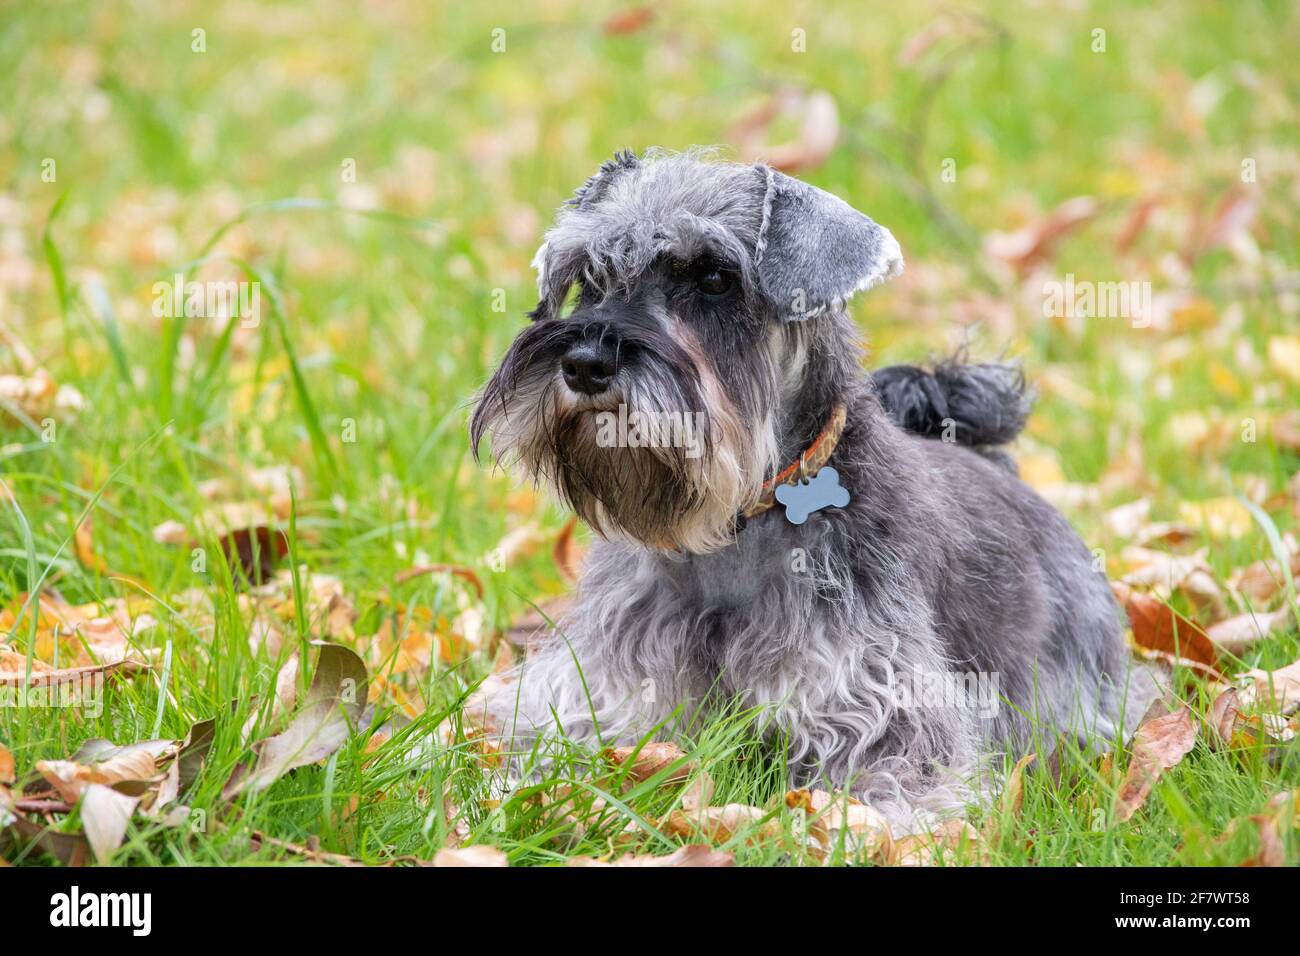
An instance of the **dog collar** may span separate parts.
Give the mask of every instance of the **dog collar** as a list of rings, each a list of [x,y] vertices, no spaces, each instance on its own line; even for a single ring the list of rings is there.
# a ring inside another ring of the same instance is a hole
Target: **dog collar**
[[[802,524],[810,513],[828,505],[842,507],[848,503],[848,493],[839,484],[837,471],[825,466],[834,452],[843,433],[847,417],[846,405],[840,403],[835,405],[825,426],[805,451],[794,462],[763,485],[758,501],[742,513],[745,520],[772,509],[778,502],[786,506],[787,517],[793,524]]]

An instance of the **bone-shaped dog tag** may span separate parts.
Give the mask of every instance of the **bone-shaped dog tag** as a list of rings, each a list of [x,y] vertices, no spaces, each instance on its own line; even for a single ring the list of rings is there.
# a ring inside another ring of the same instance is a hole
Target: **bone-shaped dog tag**
[[[793,524],[800,525],[806,521],[809,515],[826,507],[845,507],[849,502],[850,494],[839,482],[838,472],[831,466],[821,468],[811,479],[791,485],[785,484],[778,486],[775,491],[775,499],[784,506],[787,519]]]

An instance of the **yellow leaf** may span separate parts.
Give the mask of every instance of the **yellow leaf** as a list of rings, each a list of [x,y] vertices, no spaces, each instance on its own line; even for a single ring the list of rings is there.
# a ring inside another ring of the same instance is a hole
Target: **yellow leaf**
[[[1179,507],[1180,520],[1204,532],[1214,539],[1240,538],[1250,531],[1253,521],[1250,511],[1236,498],[1226,496],[1197,502],[1182,502]]]
[[[1035,454],[1022,457],[1018,462],[1021,478],[1033,488],[1038,489],[1049,486],[1065,484],[1066,479],[1058,461],[1054,456],[1042,454]]]
[[[1209,374],[1212,387],[1221,394],[1233,398],[1241,398],[1244,391],[1243,387],[1231,370],[1221,363],[1214,361],[1209,365]]]
[[[1300,385],[1300,336],[1281,336],[1271,338],[1268,345],[1268,355],[1270,363],[1276,372],[1294,384]]]

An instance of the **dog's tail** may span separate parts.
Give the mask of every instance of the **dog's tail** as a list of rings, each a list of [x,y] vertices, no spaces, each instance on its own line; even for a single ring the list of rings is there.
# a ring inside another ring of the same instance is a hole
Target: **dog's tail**
[[[967,364],[958,356],[935,365],[932,369],[903,365],[890,366],[873,372],[872,378],[877,394],[890,417],[903,429],[920,435],[980,448],[1003,445],[1012,441],[1024,427],[1032,403],[1021,368],[1012,364]]]

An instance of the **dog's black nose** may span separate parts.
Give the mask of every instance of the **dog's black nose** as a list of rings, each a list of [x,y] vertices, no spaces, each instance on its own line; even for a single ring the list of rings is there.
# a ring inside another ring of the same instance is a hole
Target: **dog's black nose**
[[[597,395],[607,390],[617,370],[617,354],[612,344],[600,341],[581,341],[570,348],[561,359],[561,369],[566,385],[574,391],[590,395]]]

